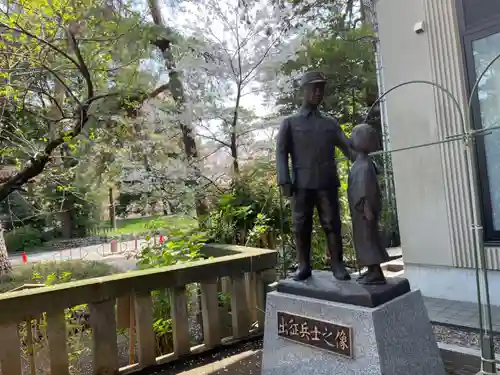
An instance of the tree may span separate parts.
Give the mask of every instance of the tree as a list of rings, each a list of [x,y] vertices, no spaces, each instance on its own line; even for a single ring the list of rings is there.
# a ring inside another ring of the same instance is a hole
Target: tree
[[[198,127],[198,135],[205,143],[227,151],[231,159],[232,180],[237,180],[240,174],[241,147],[252,141],[252,132],[262,127],[262,123],[251,106],[243,104],[247,97],[253,97],[257,100],[265,100],[265,94],[273,91],[276,85],[277,74],[282,63],[294,57],[299,39],[298,28],[290,26],[290,7],[276,8],[263,1],[241,2],[234,0],[217,1],[213,0],[206,0],[195,3],[204,11],[196,13],[191,3],[186,5],[185,12],[195,12],[195,19],[183,28],[184,32],[191,36],[178,51],[179,56],[178,63],[186,74],[186,88],[189,93]]]
[[[300,73],[306,70],[316,69],[321,71],[329,78],[322,110],[338,119],[348,134],[353,125],[365,120],[367,109],[371,107],[378,95],[373,31],[366,21],[369,13],[362,0],[337,0],[327,3],[315,2],[313,7],[311,1],[293,0],[294,8],[299,22],[306,22],[314,25],[305,37],[303,47],[298,53],[296,59],[284,64],[282,71],[289,82],[295,82]],[[382,217],[382,224],[390,241],[398,242],[398,235],[395,199],[393,195],[392,169],[389,154],[375,159],[381,170],[381,184],[384,190],[385,208]],[[301,106],[301,100],[294,94],[282,95],[277,103],[282,106],[281,113],[288,114]],[[381,141],[386,135],[382,126],[378,104],[369,114],[367,122],[379,131]],[[343,163],[339,165],[339,171],[345,181],[348,165]],[[345,193],[346,184],[344,182],[340,192]],[[348,216],[344,221],[349,224],[350,220]]]
[[[366,108],[373,103],[377,96],[377,86],[373,46],[370,37],[372,32],[364,27],[344,31],[329,30],[326,35],[316,35],[312,33],[304,42],[304,47],[299,51],[295,60],[287,62],[283,67],[283,73],[292,80],[299,76],[298,72],[303,72],[310,69],[321,70],[328,78],[323,105],[323,110],[339,119],[341,123],[354,123],[363,120]],[[301,103],[294,94],[282,95],[277,104],[283,105],[282,113],[288,113],[296,109]]]
[[[190,167],[191,171],[191,178],[187,185],[195,190],[195,204],[197,213],[201,225],[208,210],[207,205],[204,197],[198,187],[201,173],[198,163],[199,154],[192,125],[191,112],[189,106],[186,106],[186,99],[184,87],[181,77],[181,72],[178,70],[172,48],[175,41],[175,36],[171,32],[165,37],[154,40],[153,43],[161,52],[164,58],[165,67],[169,77],[169,81],[168,88],[176,104],[179,115],[179,125],[182,135],[185,156]],[[167,27],[161,13],[161,9],[158,0],[147,0],[153,21],[156,25],[170,31]]]
[[[62,202],[76,193],[73,184],[78,166],[88,159],[89,151],[95,143],[107,138],[118,139],[132,136],[136,131],[131,120],[145,101],[154,98],[164,91],[163,87],[155,87],[152,75],[141,70],[141,60],[150,58],[153,47],[151,43],[161,31],[144,22],[138,12],[132,10],[132,2],[120,1],[115,3],[103,0],[76,0],[70,4],[61,0],[48,2],[40,0],[28,1],[21,0],[17,2],[5,2],[0,11],[0,79],[0,104],[2,108],[0,123],[0,142],[2,163],[16,166],[16,173],[0,178],[0,202],[16,191],[25,192],[39,186],[35,183],[43,171],[44,182],[50,180],[46,186],[60,192]],[[73,199],[70,209],[75,208]]]
[[[144,77],[137,73],[139,64],[137,60],[148,55],[147,44],[152,36],[139,36],[135,28],[141,27],[138,14],[133,13],[124,3],[118,13],[103,1],[81,1],[77,3],[80,7],[70,8],[63,2],[53,2],[49,5],[43,1],[30,2],[19,4],[23,10],[10,10],[1,15],[0,24],[3,30],[0,52],[4,57],[9,56],[14,58],[4,60],[2,95],[5,107],[2,124],[2,140],[11,146],[21,144],[25,155],[24,161],[10,149],[2,155],[6,158],[12,155],[19,159],[19,172],[2,182],[0,189],[0,201],[35,177],[54,159],[54,151],[59,148],[74,150],[83,142],[79,136],[104,125],[115,116],[135,108],[147,98],[158,95],[158,90],[147,91],[150,82],[140,82]],[[118,49],[122,61],[124,52],[128,51],[129,63],[122,67],[114,65]],[[57,99],[54,90],[56,82],[63,87],[62,101]],[[49,117],[51,105],[58,108],[60,115],[56,118]],[[28,121],[33,135],[45,135],[31,140],[26,136]],[[12,134],[21,133],[26,140],[22,142]],[[134,42],[138,48],[119,48]],[[24,72],[19,74],[21,66]]]
[[[146,199],[151,203],[161,202],[165,213],[172,211],[178,206],[188,206],[187,201],[194,202],[193,190],[184,183],[191,178],[189,164],[185,157],[181,133],[179,129],[178,115],[175,109],[175,105],[165,96],[165,101],[158,98],[153,102],[145,103],[141,111],[142,128],[147,130],[139,134],[140,142],[134,142],[127,146],[131,148],[122,147],[120,152],[121,160],[117,160],[122,166],[122,184],[121,191],[126,194],[140,196]]]

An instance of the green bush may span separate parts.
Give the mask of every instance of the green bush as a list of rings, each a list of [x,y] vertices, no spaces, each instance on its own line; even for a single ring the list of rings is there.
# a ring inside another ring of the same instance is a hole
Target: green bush
[[[16,228],[11,231],[4,234],[4,236],[8,252],[15,252],[24,251],[41,245],[44,241],[44,233],[40,230],[31,226],[23,226],[25,227]]]
[[[295,246],[291,229],[291,203],[289,199],[280,198],[279,192],[276,182],[275,168],[273,164],[256,162],[241,169],[241,175],[238,180],[234,182],[230,189],[222,194],[214,194],[212,201],[212,209],[208,216],[207,227],[210,242],[269,248],[277,248],[280,256],[278,268],[282,276],[286,275],[289,266],[295,262]],[[341,163],[338,167],[341,184],[339,191],[339,199],[344,247],[345,260],[350,265],[354,264],[355,258],[352,242],[352,235],[351,222],[347,199],[347,183],[348,163]],[[327,267],[326,256],[326,239],[317,214],[315,214],[312,235],[312,260],[314,268],[320,269]]]
[[[137,257],[137,263],[138,269],[145,269],[163,267],[204,259],[200,251],[206,241],[205,233],[195,233],[188,230],[177,230],[169,233],[168,240],[161,244],[155,244],[147,236],[148,245],[141,250]],[[166,289],[152,291],[152,295],[154,310],[153,314],[154,318],[153,329],[155,333],[157,342],[157,354],[162,355],[173,351],[173,339],[170,296]],[[190,294],[192,292],[188,287],[186,293]],[[156,228],[153,223],[152,228]]]
[[[26,284],[47,284],[52,285],[58,283],[70,281],[80,280],[110,275],[117,272],[116,268],[106,263],[97,261],[73,260],[60,262],[52,261],[26,264],[15,266],[11,272],[5,275],[0,278],[0,293],[8,291]]]

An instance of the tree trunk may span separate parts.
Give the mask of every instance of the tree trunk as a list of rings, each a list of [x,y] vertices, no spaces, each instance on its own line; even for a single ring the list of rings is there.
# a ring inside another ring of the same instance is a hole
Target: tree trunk
[[[361,0],[359,6],[360,4],[360,20],[362,24],[364,24],[366,20],[366,7],[363,1],[364,0]]]
[[[9,259],[6,245],[4,235],[3,224],[0,220],[0,276],[7,274],[12,271],[12,267]]]
[[[61,211],[59,215],[61,220],[61,232],[62,236],[64,239],[68,239],[72,238],[73,234],[73,222],[72,218],[71,205],[67,203],[69,199],[68,197],[63,203],[63,208],[62,213]]]
[[[157,47],[161,50],[165,60],[165,64],[169,72],[169,89],[181,115],[180,127],[182,134],[185,155],[192,168],[195,180],[190,183],[195,189],[195,201],[196,211],[201,226],[208,211],[207,203],[202,193],[198,187],[201,176],[201,172],[199,166],[197,165],[198,153],[194,135],[191,127],[190,120],[191,115],[189,109],[185,108],[186,103],[184,94],[183,85],[179,72],[176,71],[175,64],[170,48],[170,41],[165,40],[156,42]],[[158,0],[147,0],[153,20],[156,25],[167,28],[161,14],[161,9]]]
[[[163,198],[162,201],[162,207],[164,215],[167,216],[174,214],[172,206],[170,202],[167,198]]]
[[[116,229],[117,227],[117,222],[116,218],[115,205],[113,192],[113,188],[111,186],[109,189],[109,216],[111,225],[113,229]]]
[[[66,239],[72,238],[73,234],[73,205],[70,193],[63,195],[62,211],[59,215],[61,222],[61,227],[62,237]],[[59,105],[53,104],[50,110],[50,117],[56,121],[64,115],[60,112],[59,106],[63,109],[65,94],[65,88],[58,80],[54,80],[54,97]],[[63,175],[66,169],[67,159],[65,159],[65,150],[62,146],[58,152],[54,152],[53,159],[54,164],[59,164]],[[57,128],[56,123],[49,123],[49,131],[50,139],[55,139],[57,135]]]
[[[240,104],[241,94],[241,83],[238,83],[238,87],[236,101],[235,105],[233,118],[231,126],[231,143],[230,141],[231,149],[231,154],[233,162],[233,167],[234,179],[238,179],[240,175],[238,156],[237,142],[236,129],[238,121],[238,113]]]

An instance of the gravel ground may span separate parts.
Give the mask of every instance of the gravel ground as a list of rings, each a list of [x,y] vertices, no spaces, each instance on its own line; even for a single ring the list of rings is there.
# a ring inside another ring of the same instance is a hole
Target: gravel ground
[[[465,330],[434,324],[433,328],[436,339],[436,341],[459,346],[464,347],[476,349],[480,349],[480,344],[479,346],[480,338],[479,333],[469,330]],[[500,354],[500,337],[497,336],[493,338],[494,342],[495,352]]]

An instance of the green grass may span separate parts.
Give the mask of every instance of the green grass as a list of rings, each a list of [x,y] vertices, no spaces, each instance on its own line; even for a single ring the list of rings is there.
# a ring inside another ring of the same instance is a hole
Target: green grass
[[[71,281],[81,280],[96,277],[100,277],[109,275],[119,272],[116,268],[104,262],[77,260],[70,260],[61,262],[53,261],[14,266],[12,272],[0,278],[0,293],[3,293],[26,284],[32,284],[43,283],[47,276],[54,273],[62,275],[65,272],[71,272]],[[41,276],[40,280],[32,279],[35,272]]]
[[[178,229],[187,229],[196,226],[196,220],[193,218],[182,216],[150,216],[148,217],[143,217],[127,219],[121,219],[117,220],[117,229],[105,230],[104,232],[108,235],[135,234],[146,233],[155,229],[159,230]],[[103,222],[103,227],[111,228],[111,223],[108,221]]]

